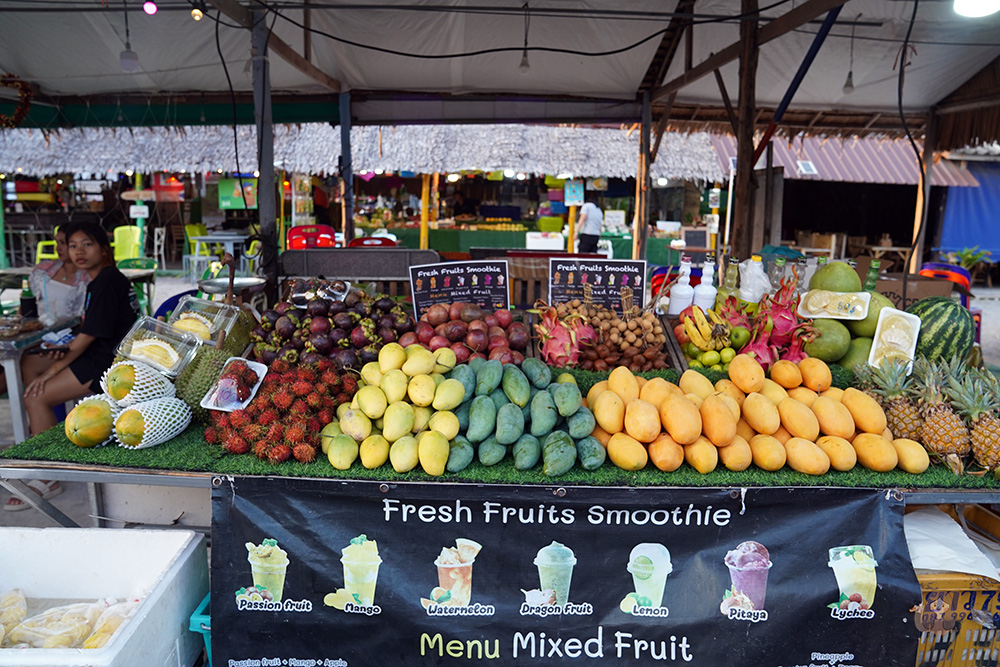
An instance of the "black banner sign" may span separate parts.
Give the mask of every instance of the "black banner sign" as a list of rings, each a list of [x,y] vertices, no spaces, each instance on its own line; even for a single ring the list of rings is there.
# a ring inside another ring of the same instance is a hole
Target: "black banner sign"
[[[646,269],[646,260],[561,259],[550,258],[549,265],[549,303],[556,304],[576,299],[583,300],[585,295],[585,285],[590,285],[592,299],[595,304],[621,311],[621,291],[624,286],[630,288],[634,294],[634,304],[642,307],[644,300]]]
[[[450,262],[415,266],[410,267],[411,292],[416,316],[420,316],[431,306],[438,303],[450,304],[454,302],[474,303],[489,311],[508,308],[509,293],[508,265],[506,260],[488,260],[484,261]]]
[[[353,482],[254,477],[226,480],[213,490],[212,605],[213,663],[229,667],[495,664],[500,665],[624,665],[913,667],[919,634],[910,609],[923,599],[911,566],[902,527],[903,501],[882,490],[809,488],[687,489],[564,488]]]

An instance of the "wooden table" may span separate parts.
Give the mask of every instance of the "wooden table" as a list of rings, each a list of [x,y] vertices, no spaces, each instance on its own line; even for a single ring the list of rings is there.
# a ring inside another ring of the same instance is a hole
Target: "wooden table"
[[[869,245],[861,246],[876,259],[881,259],[887,256],[890,258],[898,257],[905,273],[911,247],[907,246],[891,246]]]

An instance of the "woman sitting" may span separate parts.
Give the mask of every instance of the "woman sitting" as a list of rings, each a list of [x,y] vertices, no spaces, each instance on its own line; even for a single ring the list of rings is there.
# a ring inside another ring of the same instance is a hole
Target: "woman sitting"
[[[87,285],[91,279],[89,273],[75,265],[69,258],[66,233],[64,228],[60,228],[55,235],[57,259],[38,262],[29,276],[29,286],[39,301],[39,317],[47,326],[61,319],[80,316],[83,312]]]
[[[52,406],[98,392],[100,376],[112,365],[116,348],[138,318],[139,308],[137,297],[130,281],[115,267],[112,249],[103,228],[91,221],[67,224],[68,255],[73,265],[89,275],[82,325],[67,352],[22,357],[21,371],[26,384],[25,403],[32,436],[42,432],[57,424]],[[31,486],[44,497],[56,495],[59,482],[42,482]],[[7,499],[4,509],[15,511],[29,507],[17,498]]]

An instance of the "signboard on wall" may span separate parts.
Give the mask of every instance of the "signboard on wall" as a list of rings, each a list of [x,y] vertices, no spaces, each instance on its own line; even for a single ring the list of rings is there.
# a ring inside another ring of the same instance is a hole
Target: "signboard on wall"
[[[219,208],[223,210],[257,209],[257,190],[258,184],[256,178],[245,178],[241,179],[218,179],[218,190]],[[242,194],[241,191],[241,181],[242,183]]]
[[[506,260],[487,260],[483,261],[447,262],[410,267],[411,291],[415,314],[418,318],[431,306],[438,303],[449,304],[456,302],[474,303],[489,311],[508,308],[509,293],[508,265]]]

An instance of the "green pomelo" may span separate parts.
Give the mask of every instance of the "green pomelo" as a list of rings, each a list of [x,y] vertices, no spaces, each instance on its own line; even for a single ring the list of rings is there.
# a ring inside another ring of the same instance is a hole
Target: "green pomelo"
[[[894,307],[893,303],[888,297],[876,292],[872,292],[868,310],[866,317],[860,320],[848,320],[843,322],[854,337],[873,337],[877,328],[877,324],[881,310],[886,307]]]
[[[813,341],[805,344],[803,348],[808,356],[817,358],[829,363],[834,363],[841,359],[849,350],[851,341],[850,333],[842,323],[833,319],[818,319],[813,322],[813,326],[818,330],[818,335]]]
[[[854,269],[845,262],[837,261],[827,263],[815,272],[809,282],[809,289],[814,290],[818,289],[839,292],[856,292],[861,291],[862,286],[860,277]]]
[[[848,351],[837,363],[848,370],[854,370],[855,366],[867,363],[873,342],[873,338],[869,337],[859,337],[851,340]]]

